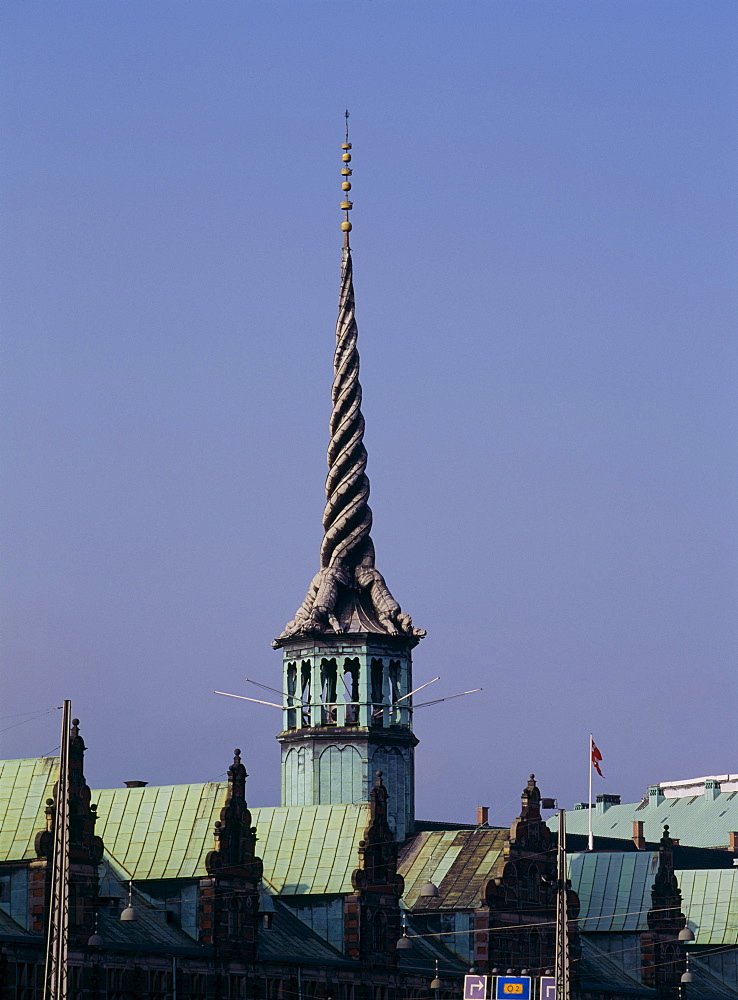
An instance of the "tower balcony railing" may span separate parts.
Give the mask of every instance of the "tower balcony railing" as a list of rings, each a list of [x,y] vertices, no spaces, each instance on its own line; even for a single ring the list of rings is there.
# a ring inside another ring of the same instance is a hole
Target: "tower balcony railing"
[[[412,708],[406,705],[392,705],[381,702],[362,702],[358,701],[342,702],[337,701],[305,704],[301,706],[289,704],[285,711],[285,728],[289,730],[306,729],[318,725],[322,727],[338,727],[357,728],[362,726],[375,729],[394,728],[410,729]]]

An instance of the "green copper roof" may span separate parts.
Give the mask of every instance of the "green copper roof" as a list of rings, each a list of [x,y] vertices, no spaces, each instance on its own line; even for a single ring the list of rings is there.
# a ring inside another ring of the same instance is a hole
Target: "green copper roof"
[[[584,932],[642,931],[647,929],[647,912],[651,905],[651,890],[658,866],[658,852],[633,852],[629,853],[588,853],[574,854],[569,857],[569,876],[581,902],[580,925]],[[675,873],[682,893],[682,910],[694,934],[696,945],[738,945],[738,869],[679,870]]]
[[[226,798],[226,782],[93,791],[99,817],[97,829],[111,858],[130,872],[135,880],[201,877],[205,874],[204,860],[213,843],[213,828]],[[350,893],[351,875],[358,863],[357,846],[369,819],[368,804],[257,808],[251,810],[258,837],[257,851],[264,861],[265,880],[271,892],[287,895]],[[401,845],[400,870],[405,879],[405,903],[416,909],[471,909],[477,905],[487,880],[494,876],[504,845],[505,830],[483,829],[422,831]],[[570,877],[582,903],[581,917],[585,931],[634,931],[644,929],[659,856],[654,852],[572,854],[569,859]],[[35,834],[45,827],[45,801],[52,795],[58,764],[57,757],[0,762],[0,861],[33,859]],[[738,869],[677,871],[684,902],[684,912],[699,944],[726,945],[738,943]],[[439,887],[439,898],[424,899],[419,896],[421,886],[431,880]],[[679,799],[672,815],[691,816],[689,799]],[[654,808],[654,822],[663,828],[663,808]],[[723,829],[738,829],[738,821],[723,818]],[[715,800],[721,807],[734,800],[733,793]],[[606,819],[620,807],[614,806],[599,819]],[[676,835],[681,830],[675,820],[671,828]]]
[[[492,875],[500,859],[507,831],[491,829],[428,831],[417,834],[405,843],[401,849],[399,869],[405,880],[404,899],[408,907],[417,909],[472,908],[478,905],[486,883]],[[439,897],[429,899],[420,897],[420,888],[430,880],[439,888]]]
[[[45,806],[46,799],[52,797],[54,784],[58,774],[58,757],[39,758],[0,761],[0,861],[27,859],[36,857],[33,845],[36,833],[46,827]]]
[[[354,804],[261,808],[252,811],[257,831],[257,850],[264,863],[265,880],[279,894],[336,894],[352,892],[351,875],[358,865],[357,846],[369,821],[369,805]]]
[[[137,880],[199,877],[205,875],[205,856],[214,847],[213,830],[225,801],[227,782],[96,790],[91,799],[99,805],[96,831],[103,839],[107,852]],[[351,892],[351,875],[358,863],[357,845],[369,820],[368,804],[259,808],[251,810],[258,837],[257,850],[264,862],[265,876],[272,890],[282,894]],[[45,802],[52,794],[58,767],[58,757],[0,762],[0,861],[35,858],[33,844],[36,833],[45,827]]]
[[[213,782],[203,784],[144,787],[100,790],[93,793],[93,800],[98,802],[98,820],[96,832],[103,840],[107,851],[136,879],[161,879],[205,875],[204,860],[208,851],[213,849],[213,826],[223,806],[227,787],[226,783]]]
[[[200,784],[102,790],[92,794],[98,803],[97,833],[101,836],[109,853],[137,879],[193,878],[205,875],[205,857],[214,846],[213,829],[225,801],[227,784],[223,782]],[[368,822],[368,804],[252,808],[253,822],[257,829],[257,852],[264,862],[265,880],[279,894],[342,893],[351,891],[351,874],[358,864],[357,845]]]
[[[714,799],[707,794],[669,798],[652,795],[647,801],[610,806],[603,811],[592,810],[594,836],[631,839],[633,835],[633,821],[643,821],[645,841],[656,843],[662,838],[664,825],[668,823],[671,836],[678,838],[682,845],[702,847],[728,847],[728,831],[738,830],[738,792],[718,793]],[[589,809],[574,809],[566,813],[567,833],[587,834]],[[550,829],[557,830],[558,818],[554,817],[548,821]]]
[[[682,892],[684,906],[683,911],[687,917],[689,925],[695,934],[695,944],[732,945],[738,944],[738,869],[713,869],[680,871],[675,872]]]
[[[633,931],[647,929],[646,913],[651,904],[651,888],[658,866],[658,854],[653,852],[612,853],[572,854],[568,857],[569,873],[573,888],[579,896],[581,905],[580,926],[585,932],[608,931]]]

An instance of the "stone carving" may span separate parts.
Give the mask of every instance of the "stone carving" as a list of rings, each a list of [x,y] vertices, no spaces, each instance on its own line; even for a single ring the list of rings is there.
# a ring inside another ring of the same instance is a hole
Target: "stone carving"
[[[366,473],[367,453],[363,443],[364,419],[361,410],[362,393],[359,378],[358,330],[356,322],[350,248],[343,249],[341,282],[334,362],[326,502],[323,518],[324,537],[321,547],[321,568],[312,581],[306,597],[293,619],[273,645],[278,646],[287,638],[304,634],[364,630],[423,637],[426,631],[415,628],[409,615],[403,613],[376,567],[374,546],[370,536],[372,513],[368,503],[370,488]]]

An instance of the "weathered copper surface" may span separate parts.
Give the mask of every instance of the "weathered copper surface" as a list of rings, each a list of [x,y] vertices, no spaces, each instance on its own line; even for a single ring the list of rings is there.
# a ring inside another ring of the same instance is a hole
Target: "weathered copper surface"
[[[360,631],[410,635],[420,639],[426,632],[414,627],[411,618],[402,611],[375,565],[375,551],[371,537],[372,513],[368,503],[370,488],[366,473],[367,453],[363,443],[364,419],[361,410],[362,393],[359,378],[358,330],[355,317],[351,250],[346,246],[343,251],[333,382],[325,508],[323,518],[324,537],[321,547],[321,566],[295,616],[275,642],[276,647],[295,635]]]

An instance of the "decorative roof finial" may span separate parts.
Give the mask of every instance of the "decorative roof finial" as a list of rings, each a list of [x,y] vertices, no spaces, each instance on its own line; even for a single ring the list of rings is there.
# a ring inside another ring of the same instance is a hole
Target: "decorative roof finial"
[[[349,248],[349,234],[352,228],[351,222],[349,220],[349,213],[353,206],[348,194],[352,186],[349,179],[352,174],[352,170],[349,165],[352,159],[350,151],[353,145],[349,142],[349,129],[348,120],[350,116],[347,108],[345,114],[345,140],[342,146],[343,152],[342,156],[343,166],[341,173],[343,177],[342,188],[344,195],[341,204],[341,208],[345,214],[345,218],[341,225],[341,228],[344,234],[344,248]]]
[[[346,140],[343,144],[342,188],[345,199],[341,204],[346,219],[340,224],[344,235],[332,394],[326,499],[323,518],[324,537],[321,547],[321,567],[296,615],[273,644],[276,648],[292,636],[317,633],[368,632],[410,636],[415,643],[426,632],[413,626],[411,617],[402,611],[375,565],[375,552],[371,537],[372,513],[368,503],[370,488],[366,472],[367,454],[363,441],[364,419],[361,410],[362,392],[359,378],[358,329],[355,316],[352,260],[348,234],[352,227],[348,217],[353,204],[348,199],[352,174],[347,109],[346,117]]]

